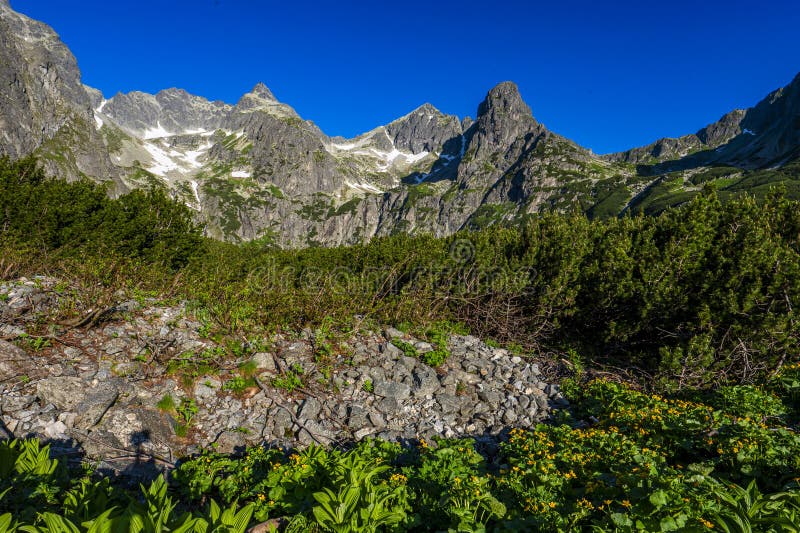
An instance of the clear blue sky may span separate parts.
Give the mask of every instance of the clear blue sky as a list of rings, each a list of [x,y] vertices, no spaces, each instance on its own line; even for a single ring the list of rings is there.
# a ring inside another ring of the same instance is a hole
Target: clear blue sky
[[[351,136],[392,120],[427,101],[446,113],[474,116],[478,105],[490,88],[503,80],[515,80],[537,119],[551,129],[601,153],[642,145],[661,137],[691,133],[734,108],[753,105],[770,91],[786,84],[800,71],[800,3],[796,0],[761,1],[728,0],[655,2],[551,0],[543,1],[351,1],[305,2],[301,0],[140,0],[132,2],[41,0],[10,0],[13,8],[53,26],[77,57],[85,83],[99,88],[107,95],[134,90],[153,92],[176,85],[196,94],[233,103],[259,81],[264,81],[279,99],[295,107],[303,117],[314,121],[329,135]]]

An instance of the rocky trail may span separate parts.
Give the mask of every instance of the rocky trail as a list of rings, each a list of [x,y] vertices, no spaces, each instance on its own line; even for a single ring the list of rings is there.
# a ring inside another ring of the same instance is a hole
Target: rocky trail
[[[105,470],[140,477],[172,467],[178,459],[209,446],[227,454],[258,444],[288,448],[315,444],[340,445],[369,437],[403,441],[441,437],[471,436],[490,448],[509,427],[531,427],[548,416],[552,408],[567,406],[556,385],[545,383],[536,364],[472,336],[449,335],[447,362],[433,369],[418,357],[439,348],[388,326],[381,331],[359,330],[346,335],[306,330],[295,335],[277,334],[257,342],[219,343],[210,338],[207,326],[186,302],[163,303],[151,298],[126,299],[106,309],[82,312],[86,318],[60,324],[48,321],[60,307],[74,304],[67,287],[54,278],[28,278],[0,283],[0,438],[39,436],[50,443],[56,452],[77,460],[90,460]]]

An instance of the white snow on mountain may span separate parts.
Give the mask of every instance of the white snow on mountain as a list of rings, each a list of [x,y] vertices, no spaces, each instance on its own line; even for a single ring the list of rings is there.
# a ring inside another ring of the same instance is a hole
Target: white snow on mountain
[[[165,137],[173,136],[174,134],[165,130],[161,125],[158,121],[155,128],[149,128],[144,132],[143,137],[146,140]]]

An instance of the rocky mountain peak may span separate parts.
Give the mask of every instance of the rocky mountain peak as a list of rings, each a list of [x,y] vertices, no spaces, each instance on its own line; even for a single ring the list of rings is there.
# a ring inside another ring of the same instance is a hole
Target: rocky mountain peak
[[[298,117],[297,113],[289,106],[277,100],[273,94],[264,83],[260,82],[249,92],[242,96],[235,106],[235,110],[242,113],[249,113],[255,111],[262,111],[280,117]]]
[[[439,150],[448,140],[461,135],[462,131],[458,117],[445,115],[431,104],[426,103],[386,126],[386,131],[396,147],[416,154],[424,152],[431,152]]]
[[[504,152],[516,141],[521,138],[538,137],[545,129],[533,118],[530,108],[523,100],[516,85],[512,82],[503,82],[490,90],[483,102],[479,105],[476,123],[471,127],[474,131],[470,144],[476,151],[476,156],[480,158],[496,152]]]
[[[701,129],[696,134],[702,143],[714,148],[728,141],[741,132],[740,124],[746,112],[743,110],[738,109],[724,115],[720,120]]]
[[[102,112],[123,128],[136,135],[146,137],[161,136],[189,131],[211,131],[219,127],[232,107],[219,101],[211,102],[202,97],[193,95],[182,89],[170,88],[159,92],[155,95],[137,91],[126,93],[118,93],[107,102]]]
[[[507,114],[513,116],[532,116],[531,108],[523,101],[516,83],[507,81],[499,84],[489,91],[485,99],[480,105],[478,109],[478,117],[488,114]]]
[[[269,100],[278,101],[270,90],[263,82],[259,82],[253,89],[250,94],[251,94],[260,98]]]

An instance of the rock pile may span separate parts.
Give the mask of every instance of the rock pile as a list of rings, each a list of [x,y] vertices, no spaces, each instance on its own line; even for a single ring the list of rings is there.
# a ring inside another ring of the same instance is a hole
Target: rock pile
[[[39,436],[120,470],[143,458],[160,465],[169,465],[179,457],[213,444],[222,453],[261,443],[286,447],[320,444],[329,445],[371,437],[396,440],[464,436],[491,439],[508,427],[529,427],[547,416],[552,406],[566,405],[556,386],[543,382],[536,364],[471,336],[450,335],[447,349],[451,353],[444,364],[434,369],[396,346],[413,346],[418,355],[434,349],[432,345],[389,327],[382,332],[362,331],[330,340],[313,331],[274,336],[266,342],[245,343],[232,351],[240,356],[231,362],[230,350],[203,336],[205,327],[182,302],[166,305],[153,301],[128,301],[104,311],[105,319],[74,328],[60,327],[52,336],[36,337],[25,334],[32,324],[60,302],[55,279],[39,278],[0,285],[0,335],[9,340],[0,341],[0,430],[8,437]]]

